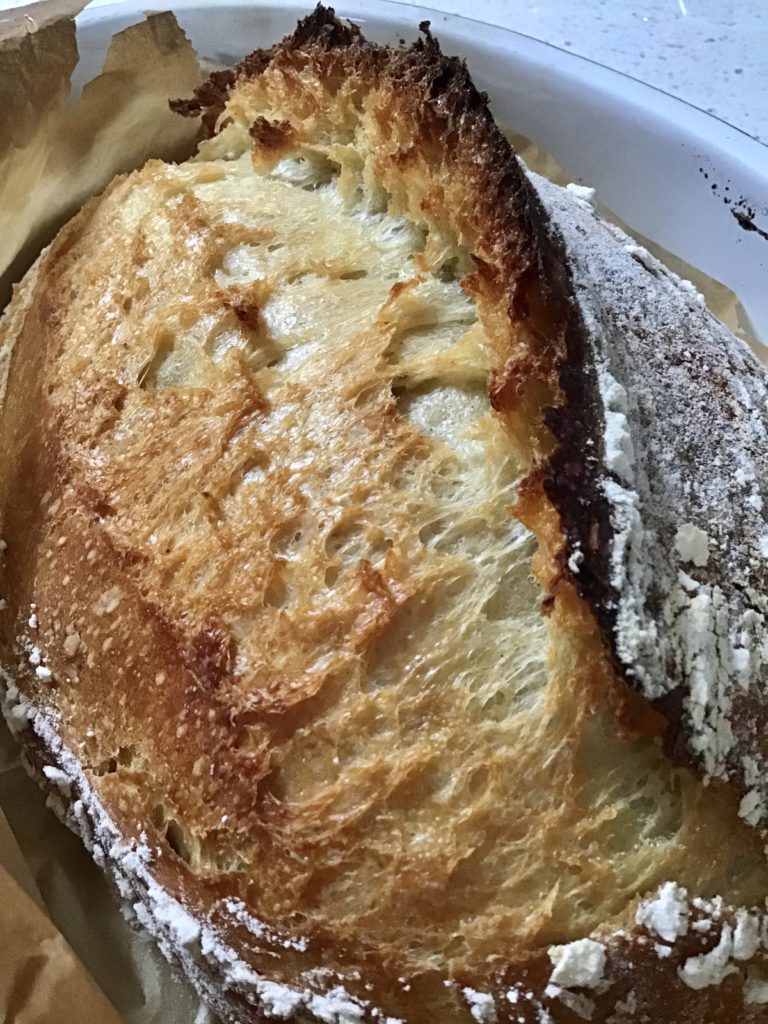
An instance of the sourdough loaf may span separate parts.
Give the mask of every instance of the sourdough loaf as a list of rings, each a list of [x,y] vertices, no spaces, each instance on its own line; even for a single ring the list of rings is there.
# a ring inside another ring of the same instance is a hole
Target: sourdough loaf
[[[597,215],[582,195],[525,174],[459,61],[444,57],[427,29],[411,48],[376,47],[321,6],[285,41],[212,78],[176,110],[200,118],[205,136],[194,159],[178,166],[155,161],[114,183],[61,231],[19,288],[2,324],[4,385],[0,438],[4,605],[0,633],[7,716],[53,802],[112,876],[130,910],[226,1020],[468,1022],[768,1021],[763,915],[768,881],[763,845],[765,794],[766,373],[751,353],[711,317],[697,294]]]

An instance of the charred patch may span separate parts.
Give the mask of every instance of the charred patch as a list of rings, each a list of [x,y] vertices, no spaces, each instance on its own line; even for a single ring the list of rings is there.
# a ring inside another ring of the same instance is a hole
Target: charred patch
[[[741,228],[747,231],[756,233],[761,237],[768,240],[768,231],[764,230],[757,226],[754,220],[754,213],[750,210],[746,213],[737,209],[732,209],[731,213]]]
[[[255,51],[233,68],[214,72],[193,91],[193,97],[186,99],[182,98],[169,101],[170,110],[188,118],[200,116],[204,132],[209,137],[215,134],[217,121],[224,109],[232,88],[241,79],[252,80],[260,76],[269,64],[288,46],[300,48],[304,45],[317,46],[329,51],[339,48],[346,48],[357,42],[363,42],[357,26],[341,24],[336,18],[333,9],[318,5],[315,11],[299,22],[293,35],[269,49]]]
[[[202,124],[208,135],[212,135],[219,115],[223,110],[230,91],[237,79],[237,69],[229,69],[222,71],[215,71],[199,86],[195,89],[192,98],[169,100],[170,109],[181,116],[192,117],[202,116]]]
[[[249,128],[249,134],[256,144],[263,149],[278,151],[285,149],[293,140],[295,133],[289,121],[270,121],[263,117],[258,117]]]
[[[261,320],[260,316],[261,312],[259,304],[252,301],[236,301],[228,304],[240,322],[252,330],[259,330],[261,324]]]
[[[216,689],[233,668],[235,654],[235,643],[233,637],[217,625],[209,625],[198,632],[192,642],[188,658],[188,666],[200,683],[207,689]]]

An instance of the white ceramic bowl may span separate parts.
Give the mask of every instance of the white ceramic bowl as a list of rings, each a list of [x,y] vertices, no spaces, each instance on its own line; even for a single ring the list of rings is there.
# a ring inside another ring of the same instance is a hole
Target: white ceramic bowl
[[[596,187],[600,200],[637,231],[731,288],[739,297],[758,336],[768,345],[768,148],[738,130],[669,95],[583,58],[508,30],[390,0],[355,0],[335,4],[338,15],[355,20],[370,38],[384,43],[414,38],[421,20],[430,20],[445,52],[465,56],[475,83],[489,93],[498,122],[542,145],[577,181]],[[229,65],[257,46],[268,45],[291,30],[297,19],[314,5],[314,0],[284,0],[279,5],[250,0],[180,0],[169,4],[200,54]],[[77,19],[82,59],[75,76],[75,88],[98,73],[111,34],[141,18],[146,7],[136,0],[94,0]],[[747,217],[752,210],[758,230],[746,230],[732,211]]]

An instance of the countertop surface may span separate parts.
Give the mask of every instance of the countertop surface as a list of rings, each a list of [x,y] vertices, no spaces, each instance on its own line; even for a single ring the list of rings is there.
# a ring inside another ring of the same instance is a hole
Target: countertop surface
[[[422,0],[420,5],[451,14],[458,14],[517,31],[592,60],[665,91],[725,121],[768,146],[768,0],[568,0]],[[20,6],[23,0],[0,0],[0,10]],[[354,10],[356,0],[346,0],[345,11]],[[164,6],[173,7],[173,0],[166,0]],[[419,0],[398,0],[407,4]],[[307,0],[308,9],[315,0]]]
[[[762,0],[583,0],[429,0],[423,5],[509,28],[583,56],[663,90],[726,121],[768,146],[768,2]]]

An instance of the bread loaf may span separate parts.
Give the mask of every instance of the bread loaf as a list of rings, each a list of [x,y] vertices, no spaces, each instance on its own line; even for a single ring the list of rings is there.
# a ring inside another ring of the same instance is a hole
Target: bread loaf
[[[176,110],[200,118],[206,138],[187,164],[155,162],[115,182],[68,224],[25,278],[2,322],[4,388],[0,431],[0,506],[4,555],[0,634],[7,716],[53,802],[111,874],[126,905],[226,1021],[428,1022],[755,1022],[767,1020],[765,809],[766,371],[710,314],[697,294],[595,213],[584,197],[525,173],[459,61],[443,56],[427,28],[413,47],[380,48],[320,6],[284,41],[211,78]]]

